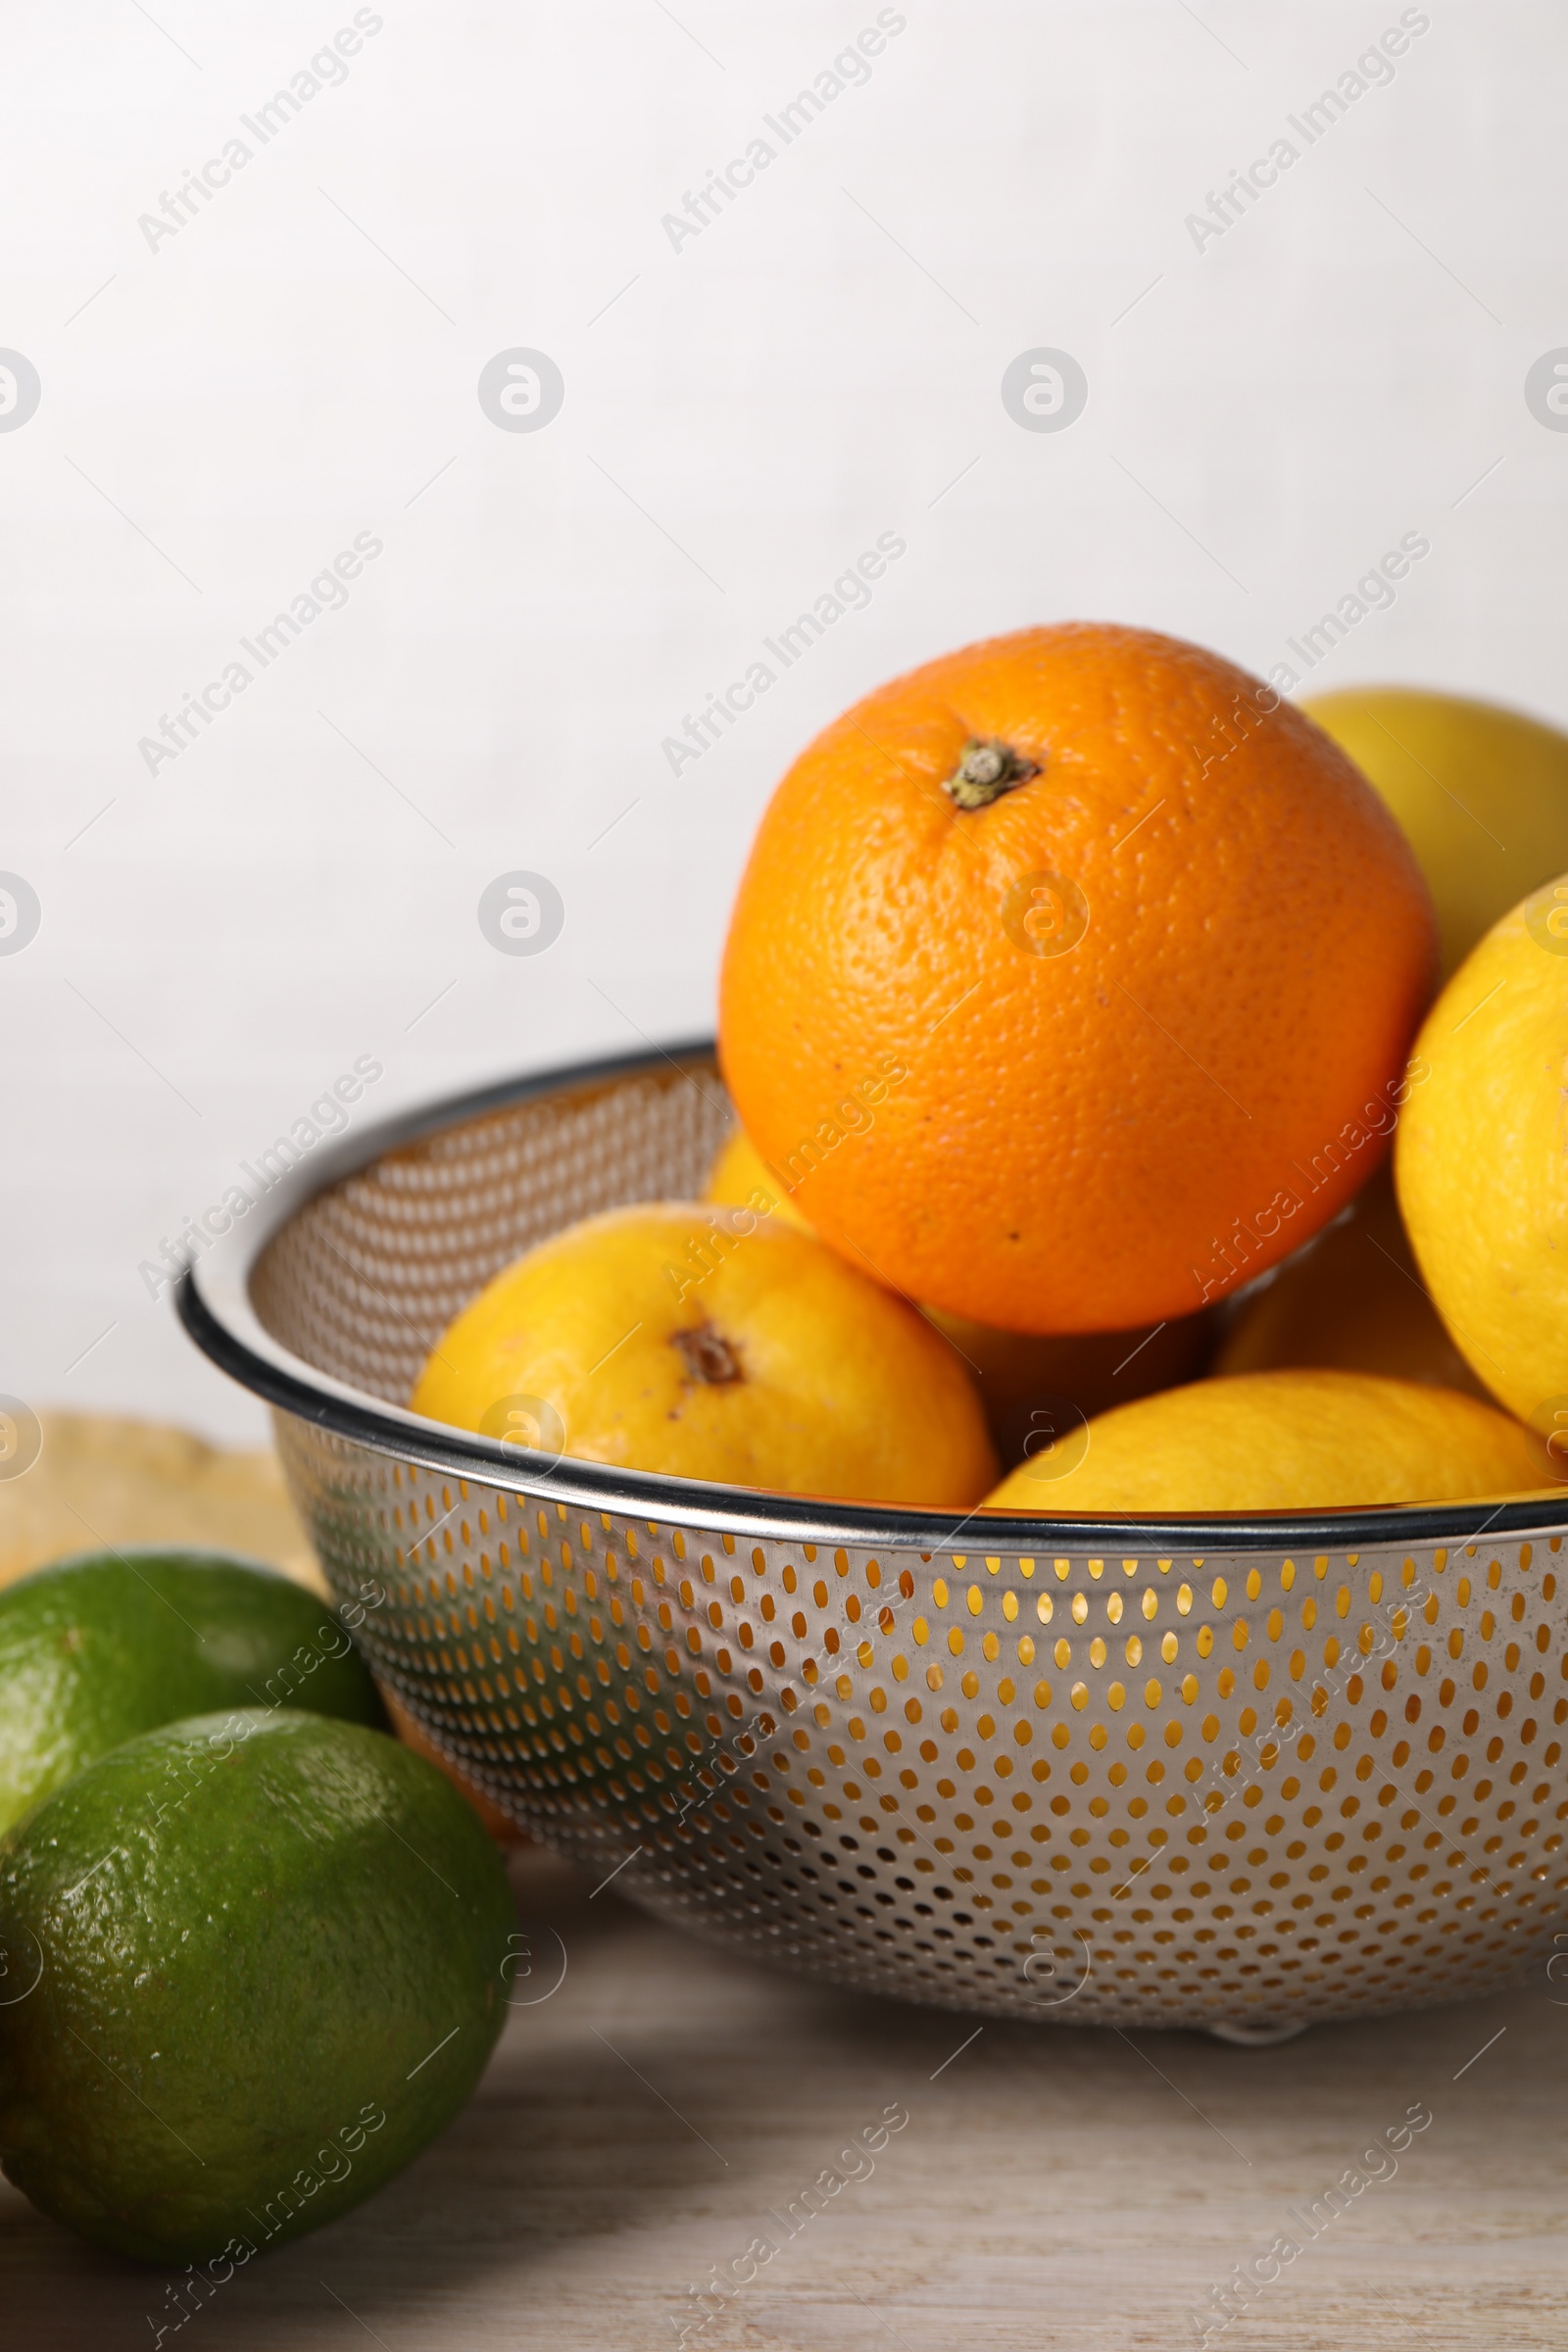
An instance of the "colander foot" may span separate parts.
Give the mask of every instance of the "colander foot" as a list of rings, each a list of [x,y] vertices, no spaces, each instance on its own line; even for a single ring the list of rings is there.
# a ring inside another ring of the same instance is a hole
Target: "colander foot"
[[[1305,2022],[1282,2021],[1235,2022],[1225,2021],[1209,2025],[1203,2029],[1210,2036],[1232,2045],[1252,2048],[1269,2047],[1292,2039],[1308,2030]]]

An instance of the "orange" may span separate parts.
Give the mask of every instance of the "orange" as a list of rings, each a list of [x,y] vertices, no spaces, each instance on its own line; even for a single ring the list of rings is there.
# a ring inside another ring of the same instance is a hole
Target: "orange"
[[[812,1225],[906,1296],[994,1326],[1041,1333],[1112,1330],[1187,1315],[1287,1254],[1344,1204],[1383,1157],[1405,1053],[1434,984],[1437,941],[1432,902],[1410,848],[1380,798],[1324,733],[1243,670],[1196,647],[1131,627],[1078,623],[1031,629],[965,649],[879,689],[827,728],[793,764],[764,813],[733,911],[721,981],[720,1058],[740,1118],[764,1157],[792,1184],[810,1172]]]
[[[1191,1378],[1200,1369],[1212,1340],[1209,1318],[1200,1314],[1135,1331],[1048,1336],[1011,1332],[930,1307],[921,1310],[956,1350],[976,1382],[992,1436],[1004,1462],[1015,1462],[1039,1445],[1046,1424],[1065,1402],[1082,1418]],[[715,1156],[704,1195],[709,1200],[752,1206],[806,1232],[811,1229],[799,1203],[762,1160],[743,1129],[736,1129]]]
[[[413,1410],[509,1442],[627,1468],[739,1486],[910,1505],[967,1508],[994,1483],[998,1468],[976,1394],[959,1360],[920,1315],[810,1236],[752,1210],[656,1202],[606,1212],[556,1235],[502,1271],[456,1318],[431,1353],[412,1397]]]

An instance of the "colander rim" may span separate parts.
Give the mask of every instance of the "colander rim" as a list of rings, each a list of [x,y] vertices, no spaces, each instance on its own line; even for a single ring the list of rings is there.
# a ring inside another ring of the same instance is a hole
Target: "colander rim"
[[[250,1281],[265,1248],[312,1200],[399,1148],[540,1096],[673,1069],[692,1078],[688,1064],[714,1064],[715,1040],[701,1036],[645,1051],[546,1067],[405,1107],[289,1169],[248,1217],[183,1269],[173,1289],[174,1310],[185,1333],[215,1366],[271,1407],[373,1451],[510,1494],[659,1524],[678,1524],[753,1541],[806,1542],[935,1555],[963,1547],[995,1553],[1113,1550],[1198,1554],[1356,1549],[1404,1544],[1464,1544],[1490,1537],[1533,1534],[1568,1524],[1568,1494],[1505,1501],[1379,1506],[1341,1511],[1084,1517],[920,1510],[808,1497],[644,1473],[523,1449],[412,1413],[319,1371],[268,1333],[250,1298]]]

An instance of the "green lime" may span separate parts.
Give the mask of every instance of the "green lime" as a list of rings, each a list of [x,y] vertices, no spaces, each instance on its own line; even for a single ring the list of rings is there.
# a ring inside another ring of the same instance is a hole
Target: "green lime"
[[[149,1548],[83,1555],[44,1568],[0,1591],[0,1833],[83,1766],[130,1737],[180,1718],[230,1707],[291,1705],[381,1728],[386,1721],[373,1683],[330,1606],[284,1576],[227,1555],[191,1550]]]
[[[315,1714],[252,1709],[166,1726],[129,1741],[82,1770],[0,1840],[0,2166],[44,2213],[122,2252],[149,2260],[235,2264],[342,2214],[406,2165],[458,2113],[478,2081],[503,2022],[514,1905],[500,1856],[469,1805],[433,1767],[385,1736]]]

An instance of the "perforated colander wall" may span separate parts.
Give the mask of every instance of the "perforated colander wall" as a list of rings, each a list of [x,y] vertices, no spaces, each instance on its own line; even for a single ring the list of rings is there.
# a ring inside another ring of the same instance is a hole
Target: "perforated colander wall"
[[[536,1097],[400,1149],[310,1201],[261,1254],[251,1282],[252,1300],[267,1329],[307,1362],[382,1399],[403,1405],[432,1346],[453,1316],[498,1270],[539,1240],[595,1211],[641,1200],[696,1198],[734,1116],[712,1062],[690,1057],[651,1072]]]
[[[1568,1915],[1563,1750],[1568,1682],[1562,1537],[1298,1556],[870,1550],[727,1536],[507,1494],[420,1468],[280,1414],[278,1443],[324,1565],[376,1667],[432,1734],[518,1819],[650,1908],[821,1976],[958,2007],[1084,2023],[1272,2023],[1408,2006],[1504,1983]],[[449,1313],[527,1241],[610,1200],[694,1190],[728,1116],[715,1080],[639,1076],[569,1099],[529,1102],[401,1152],[306,1207],[266,1252],[254,1291],[263,1319],[306,1360],[399,1402]]]

